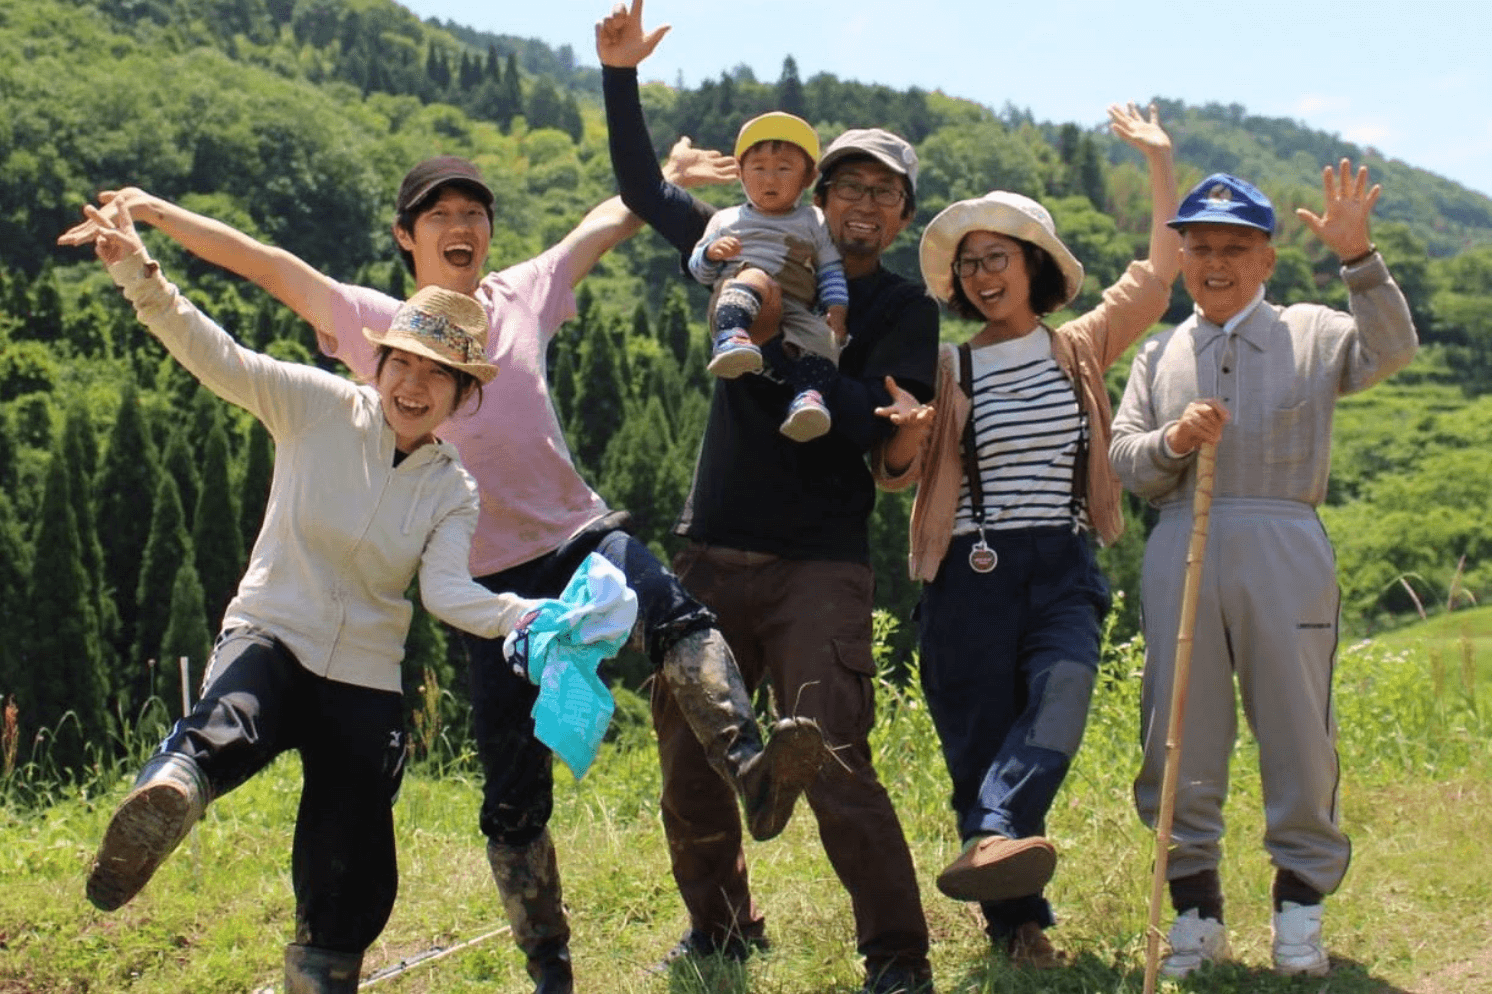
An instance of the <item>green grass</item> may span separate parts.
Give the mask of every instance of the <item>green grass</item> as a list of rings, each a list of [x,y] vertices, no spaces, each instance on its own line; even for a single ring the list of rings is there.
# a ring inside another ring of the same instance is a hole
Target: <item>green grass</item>
[[[1455,963],[1488,955],[1492,923],[1492,862],[1485,859],[1485,814],[1492,810],[1492,760],[1489,755],[1487,652],[1473,659],[1478,694],[1461,689],[1454,665],[1435,696],[1431,649],[1459,636],[1463,619],[1482,640],[1492,614],[1467,611],[1374,644],[1344,648],[1336,681],[1344,775],[1342,822],[1354,841],[1354,861],[1342,890],[1329,901],[1325,928],[1335,967],[1329,980],[1284,980],[1269,973],[1269,869],[1263,851],[1256,752],[1245,736],[1236,751],[1223,872],[1236,962],[1168,991],[1465,994],[1485,989],[1485,973],[1456,970]],[[287,864],[300,772],[290,756],[213,806],[199,829],[132,904],[110,916],[93,911],[81,893],[87,862],[110,812],[127,787],[121,768],[38,809],[23,808],[7,787],[0,802],[0,992],[249,992],[279,980],[281,950],[294,928]],[[671,879],[657,810],[658,776],[649,733],[632,718],[581,784],[559,771],[554,828],[574,930],[573,948],[580,991],[660,994],[850,994],[861,981],[848,902],[825,858],[805,807],[779,841],[747,845],[754,891],[775,947],[742,967],[714,962],[662,978],[646,971],[687,926]],[[931,880],[957,848],[940,755],[919,694],[883,685],[876,739],[878,763],[912,845],[934,941],[933,959],[940,992],[1122,994],[1141,990],[1152,839],[1133,815],[1128,788],[1138,759],[1134,647],[1113,651],[1081,754],[1049,822],[1063,858],[1050,892],[1062,923],[1052,937],[1074,957],[1071,968],[1042,975],[1013,970],[989,952],[974,908],[940,897]],[[479,778],[460,761],[443,763],[440,776],[412,770],[397,808],[402,884],[392,921],[366,958],[366,972],[492,932],[505,924],[475,830]],[[531,991],[509,936],[500,934],[374,986],[387,992]]]

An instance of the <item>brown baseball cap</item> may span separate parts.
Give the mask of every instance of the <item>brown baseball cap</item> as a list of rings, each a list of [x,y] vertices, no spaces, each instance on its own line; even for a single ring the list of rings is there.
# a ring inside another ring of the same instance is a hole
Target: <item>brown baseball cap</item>
[[[440,156],[423,161],[408,171],[401,184],[396,203],[396,211],[401,214],[418,204],[439,187],[449,184],[459,184],[472,190],[490,211],[495,199],[476,166],[466,159],[455,156]]]

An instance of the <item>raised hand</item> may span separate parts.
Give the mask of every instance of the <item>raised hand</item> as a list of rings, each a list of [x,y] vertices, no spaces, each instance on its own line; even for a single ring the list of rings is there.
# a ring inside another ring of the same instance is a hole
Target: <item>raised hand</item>
[[[1377,183],[1368,189],[1368,169],[1363,165],[1353,174],[1350,161],[1344,156],[1336,169],[1329,165],[1323,168],[1324,214],[1318,215],[1304,208],[1297,208],[1295,213],[1324,244],[1344,260],[1360,258],[1373,250],[1369,233],[1369,218],[1382,188]]]
[[[1133,101],[1126,105],[1114,104],[1107,109],[1113,133],[1143,154],[1151,154],[1155,152],[1169,152],[1173,146],[1170,137],[1159,123],[1157,104],[1151,103],[1148,108],[1149,115],[1148,120]]]
[[[127,187],[119,190],[106,190],[99,193],[99,202],[101,206],[114,205],[128,212],[134,207],[144,203],[149,197],[143,190],[136,187]],[[68,230],[58,237],[57,244],[65,246],[80,246],[94,243],[100,230],[98,223],[89,217]]]
[[[643,0],[633,0],[630,10],[625,3],[617,3],[609,16],[597,23],[595,30],[597,56],[602,65],[618,68],[635,68],[651,54],[663,37],[671,28],[666,24],[648,33],[644,33],[642,24]]]
[[[108,266],[136,253],[145,254],[145,249],[122,199],[114,199],[101,210],[90,204],[84,206],[83,210],[95,232],[93,242],[96,254]]]
[[[714,150],[695,148],[689,136],[683,136],[675,143],[662,167],[664,179],[682,188],[727,183],[739,177],[739,166],[734,158]]]

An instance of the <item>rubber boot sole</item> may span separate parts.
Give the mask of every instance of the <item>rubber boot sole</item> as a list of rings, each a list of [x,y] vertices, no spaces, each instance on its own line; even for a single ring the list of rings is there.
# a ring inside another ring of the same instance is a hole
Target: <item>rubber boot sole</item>
[[[779,835],[789,822],[797,799],[812,783],[831,754],[819,728],[811,719],[789,719],[778,722],[771,737],[754,765],[766,782],[748,792],[747,823],[750,834],[758,841],[767,841]],[[747,782],[756,778],[748,774]]]
[[[182,785],[170,782],[154,782],[138,788],[127,797],[113,816],[94,859],[86,885],[87,896],[92,904],[104,912],[117,910],[137,895],[190,829],[191,800]]]

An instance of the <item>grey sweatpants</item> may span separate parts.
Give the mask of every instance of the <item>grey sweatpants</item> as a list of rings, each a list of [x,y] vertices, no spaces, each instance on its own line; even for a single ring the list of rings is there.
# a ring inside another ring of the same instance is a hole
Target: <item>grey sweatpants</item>
[[[1291,870],[1321,893],[1332,893],[1343,879],[1350,857],[1350,842],[1337,825],[1339,766],[1335,748],[1336,727],[1331,688],[1340,598],[1330,543],[1312,507],[1293,501],[1221,498],[1214,500],[1194,635],[1168,875],[1173,879],[1218,867],[1230,757],[1237,733],[1234,675],[1245,715],[1258,742],[1265,821],[1265,846],[1276,868]],[[1190,506],[1179,503],[1165,507],[1147,544],[1142,575],[1142,601],[1147,652],[1141,718],[1144,760],[1135,784],[1136,807],[1142,820],[1153,828],[1158,811],[1186,554],[1192,520]]]

